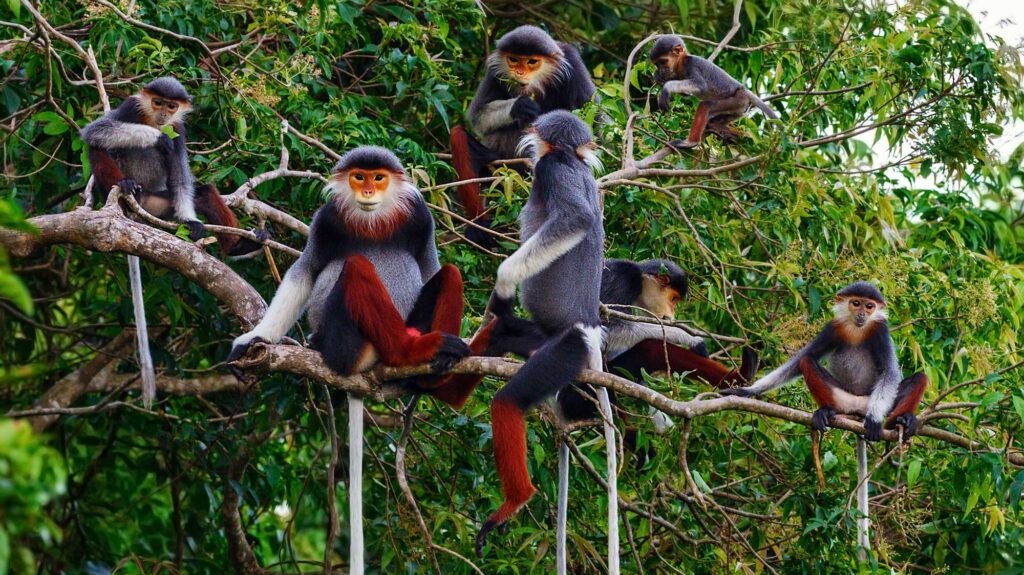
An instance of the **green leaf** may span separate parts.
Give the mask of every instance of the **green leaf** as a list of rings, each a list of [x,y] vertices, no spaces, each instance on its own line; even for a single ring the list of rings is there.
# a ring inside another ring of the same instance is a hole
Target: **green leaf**
[[[180,135],[174,130],[173,124],[166,124],[160,128],[160,131],[169,137],[169,138],[174,139]]]
[[[915,459],[908,464],[907,471],[907,485],[908,489],[912,489],[919,478],[922,466],[921,461]]]
[[[25,314],[31,316],[34,312],[34,304],[27,288],[17,276],[8,271],[0,270],[0,298],[9,300]]]

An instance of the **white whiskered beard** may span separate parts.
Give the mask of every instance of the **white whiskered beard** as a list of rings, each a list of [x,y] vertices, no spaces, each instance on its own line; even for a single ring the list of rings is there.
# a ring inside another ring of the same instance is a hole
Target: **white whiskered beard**
[[[599,172],[603,170],[603,165],[601,160],[597,153],[597,149],[590,144],[585,144],[576,148],[576,155],[595,172]]]
[[[541,65],[530,82],[524,85],[515,80],[501,52],[494,52],[488,57],[487,66],[497,77],[507,79],[516,85],[522,95],[534,95],[538,97],[543,97],[547,88],[560,85],[569,80],[572,70],[568,60],[561,54],[543,58]],[[557,60],[553,64],[552,59]]]
[[[372,211],[364,211],[356,200],[355,195],[347,181],[331,178],[325,187],[323,193],[325,200],[333,201],[346,224],[370,231],[375,231],[386,226],[393,225],[396,216],[406,217],[411,216],[416,199],[420,193],[414,185],[395,175],[383,196],[382,202]]]
[[[539,160],[547,151],[547,145],[536,132],[531,129],[525,132],[517,144],[516,153],[517,157],[530,157],[535,165]]]

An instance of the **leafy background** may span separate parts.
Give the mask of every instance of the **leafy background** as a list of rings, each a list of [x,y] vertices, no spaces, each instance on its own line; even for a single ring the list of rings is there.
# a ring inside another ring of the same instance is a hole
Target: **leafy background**
[[[736,35],[715,61],[758,93],[781,95],[771,102],[784,118],[772,128],[758,115],[740,122],[752,137],[731,148],[710,140],[705,149],[669,157],[664,168],[719,168],[753,156],[757,162],[711,175],[642,178],[605,186],[605,218],[611,257],[671,257],[692,274],[692,293],[679,315],[710,331],[765,342],[765,366],[775,365],[826,321],[831,294],[854,278],[875,281],[887,295],[900,359],[906,372],[923,370],[933,383],[924,400],[932,407],[942,391],[969,382],[942,400],[944,417],[930,423],[1001,448],[1020,446],[1024,409],[1018,333],[1024,315],[1022,149],[1001,160],[992,140],[1024,113],[1019,50],[982,32],[967,12],[947,0],[917,0],[884,5],[850,1],[743,1]],[[652,153],[688,127],[694,103],[678,99],[673,114],[651,115],[652,68],[640,62],[626,79],[626,55],[653,30],[691,34],[690,51],[707,57],[732,26],[733,3],[714,0],[486,2],[487,15],[471,2],[448,0],[309,2],[230,0],[42,3],[38,8],[55,30],[94,51],[114,105],[153,77],[172,73],[196,98],[189,131],[193,172],[228,193],[252,176],[277,167],[282,119],[339,152],[364,143],[394,148],[424,187],[455,179],[446,159],[448,129],[462,118],[495,37],[521,23],[536,23],[580,47],[602,97],[580,115],[608,117],[600,132],[607,173],[621,166],[628,100],[635,113],[636,158]],[[318,383],[275,375],[253,392],[166,398],[151,412],[123,409],[65,417],[38,437],[19,419],[0,421],[0,573],[219,572],[231,565],[219,510],[228,489],[241,498],[245,530],[262,566],[278,573],[320,570],[326,536],[326,467],[330,452],[325,398]],[[736,411],[694,420],[690,432],[654,436],[642,404],[623,402],[641,429],[639,457],[627,453],[619,489],[645,513],[625,512],[623,569],[639,573],[1021,572],[1024,538],[1020,501],[1024,475],[999,453],[973,453],[928,439],[896,454],[875,445],[871,457],[889,456],[873,475],[874,552],[867,564],[857,564],[851,495],[856,479],[852,435],[833,431],[821,442],[826,488],[818,494],[807,427]],[[437,548],[431,549],[395,483],[394,457],[405,400],[370,406],[379,415],[367,434],[365,509],[371,572],[471,572],[504,573],[553,572],[555,451],[552,425],[530,420],[531,469],[539,494],[479,561],[472,555],[475,531],[501,498],[490,454],[489,398],[502,382],[489,379],[462,413],[421,398],[406,457],[414,495]],[[76,131],[103,112],[80,55],[40,28],[27,3],[10,0],[0,11],[0,50],[3,168],[0,226],[22,228],[26,216],[70,210],[80,204],[86,158]],[[27,261],[0,260],[0,407],[22,411],[59,378],[85,364],[132,320],[124,257],[57,246]],[[144,264],[148,318],[164,331],[151,341],[158,367],[182,378],[216,377],[239,325],[209,295],[168,270]],[[592,477],[575,465],[571,488],[570,560],[575,573],[603,573],[605,498]],[[449,227],[459,223],[438,210],[442,260],[459,265],[468,285],[464,335],[477,327],[500,259],[465,244]],[[280,179],[260,185],[255,195],[307,221],[321,201],[316,180]],[[530,182],[508,172],[491,187],[497,224],[513,224]],[[289,132],[284,139],[293,167],[327,173],[331,157]],[[269,299],[276,285],[264,258],[231,264]],[[651,379],[650,385],[673,398],[688,399],[708,389],[686,380]],[[592,429],[574,437],[594,466],[602,468],[604,444]],[[771,400],[805,409],[813,406],[800,384],[776,393]],[[682,454],[710,504],[700,505],[680,471]],[[227,479],[241,446],[252,449],[243,480]],[[332,560],[344,567],[348,545],[344,521]],[[277,239],[301,249],[304,237],[275,228]],[[450,189],[426,191],[431,203],[448,207]],[[333,486],[344,519],[346,486]],[[91,394],[80,403],[96,404],[105,394]]]

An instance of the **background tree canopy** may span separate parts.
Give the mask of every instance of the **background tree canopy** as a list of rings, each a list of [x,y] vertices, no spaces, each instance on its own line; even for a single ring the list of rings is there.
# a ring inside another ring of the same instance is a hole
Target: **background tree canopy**
[[[280,242],[301,250],[305,236],[257,208],[272,206],[307,223],[321,201],[321,180],[339,153],[362,143],[394,148],[436,208],[442,259],[462,269],[468,301],[463,336],[477,329],[500,259],[516,247],[506,241],[491,255],[462,242],[463,224],[448,213],[454,176],[446,158],[448,129],[461,121],[495,38],[519,24],[534,23],[579,46],[600,90],[600,101],[579,112],[587,120],[607,116],[600,129],[608,255],[673,258],[691,274],[691,296],[681,311],[688,324],[728,337],[708,340],[718,358],[738,357],[738,341],[764,341],[764,366],[773,367],[827,321],[832,293],[855,278],[877,282],[890,301],[890,319],[904,371],[924,371],[932,382],[921,413],[936,435],[915,439],[907,451],[872,445],[873,554],[866,565],[856,561],[853,434],[833,430],[820,443],[826,485],[819,493],[805,414],[814,407],[802,385],[789,386],[767,400],[800,410],[778,414],[736,406],[678,422],[667,435],[655,436],[643,401],[622,395],[621,406],[641,428],[639,457],[627,453],[619,485],[624,502],[623,571],[633,573],[1021,572],[1024,567],[1021,450],[1024,398],[1019,332],[1024,315],[1022,149],[1001,162],[991,141],[1024,112],[1018,49],[981,32],[968,13],[947,0],[897,2],[746,0],[483,2],[445,0],[310,2],[211,0],[34,2],[10,0],[0,8],[0,138],[3,156],[0,250],[0,402],[10,418],[0,421],[0,573],[195,572],[320,572],[328,541],[328,490],[345,518],[344,455],[339,462],[338,483],[327,488],[335,417],[321,380],[273,372],[243,391],[222,364],[245,316],[202,281],[212,274],[144,261],[143,270],[152,347],[161,377],[161,400],[150,412],[137,403],[131,308],[122,244],[107,243],[121,228],[82,224],[86,157],[77,130],[103,113],[93,62],[113,106],[155,76],[176,75],[196,99],[189,132],[193,172],[226,194],[281,165],[282,145],[291,171],[235,193],[232,205],[249,226],[267,225]],[[364,507],[371,573],[518,573],[554,571],[555,428],[548,422],[530,425],[531,471],[540,493],[480,560],[472,553],[475,531],[501,498],[490,452],[489,400],[504,381],[490,377],[460,414],[410,394],[370,403]],[[712,138],[703,149],[670,155],[661,147],[688,127],[695,103],[678,97],[672,114],[651,114],[654,90],[645,45],[630,62],[629,54],[650,32],[685,33],[691,52],[714,60],[781,113],[773,128],[759,115],[740,122],[753,137],[727,148]],[[575,573],[603,573],[606,498],[593,474],[575,464],[570,492],[570,563]],[[512,224],[527,196],[530,181],[503,171],[490,187],[497,224]],[[270,260],[264,256],[229,265],[268,300],[276,285]],[[685,402],[710,389],[679,377],[647,382],[659,394]],[[583,459],[602,469],[604,445],[597,428],[572,433]],[[326,555],[343,572],[348,560],[345,520]],[[57,237],[42,224],[60,213],[80,227]],[[295,256],[275,249],[272,258],[282,273]],[[959,445],[938,439],[940,430],[961,439]]]

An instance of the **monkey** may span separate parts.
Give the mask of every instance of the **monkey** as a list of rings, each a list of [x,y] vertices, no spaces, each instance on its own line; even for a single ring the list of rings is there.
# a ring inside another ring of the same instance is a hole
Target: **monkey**
[[[148,83],[136,94],[125,99],[119,107],[85,126],[79,133],[86,144],[92,173],[104,195],[115,184],[124,192],[137,196],[139,203],[147,212],[162,218],[172,216],[186,226],[193,242],[204,234],[204,225],[198,220],[197,212],[203,215],[210,224],[239,228],[238,220],[224,202],[215,186],[208,184],[195,184],[189,166],[186,144],[185,118],[192,109],[192,98],[179,81],[172,77],[162,77]],[[262,243],[271,237],[265,230],[255,230],[259,243],[231,234],[216,234],[223,254],[239,257],[249,255],[262,248]],[[161,130],[169,125],[178,136],[173,139]]]
[[[802,375],[818,408],[813,415],[812,428],[824,432],[838,413],[863,415],[865,429],[864,440],[880,441],[884,427],[898,425],[903,427],[905,437],[913,436],[919,427],[915,412],[928,385],[928,377],[921,371],[904,379],[894,348],[887,321],[887,304],[880,290],[869,282],[856,280],[838,292],[833,307],[834,317],[811,342],[795,354],[781,366],[748,387],[722,390],[721,395],[757,396],[782,386]],[[830,356],[828,369],[821,366],[820,361]]]
[[[398,158],[384,147],[362,146],[345,153],[333,168],[325,193],[330,200],[314,214],[307,245],[299,259],[289,268],[263,319],[252,330],[234,340],[229,362],[241,357],[254,341],[278,342],[304,309],[313,331],[310,344],[322,354],[325,364],[341,376],[362,372],[378,362],[394,367],[430,363],[435,372],[444,372],[470,352],[468,347],[458,336],[463,308],[461,272],[452,264],[440,265],[434,237],[435,223],[418,189],[410,181]]]
[[[696,111],[687,140],[675,140],[669,144],[675,149],[691,148],[700,145],[706,129],[715,133],[726,143],[730,143],[743,134],[732,126],[732,122],[743,116],[751,105],[758,107],[769,119],[778,119],[778,115],[764,102],[721,68],[706,59],[689,54],[682,38],[675,35],[665,35],[658,38],[650,52],[650,59],[657,67],[655,81],[664,84],[657,100],[659,109],[664,112],[670,111],[671,94],[680,93],[696,97],[700,102]]]
[[[489,172],[488,165],[493,161],[525,156],[517,147],[525,131],[540,114],[555,110],[577,110],[594,97],[596,88],[576,48],[569,44],[553,40],[548,33],[535,26],[523,25],[507,33],[498,40],[495,51],[487,59],[487,70],[468,109],[469,130],[459,125],[452,129],[450,137],[454,168],[460,180],[471,180]],[[489,228],[491,220],[485,215],[480,183],[468,183],[458,186],[457,192],[466,216],[480,226]],[[494,243],[488,233],[469,225],[466,234],[469,240],[484,247],[491,247]]]
[[[530,480],[527,464],[525,414],[533,407],[567,387],[584,368],[601,370],[601,348],[602,332],[599,305],[604,231],[592,166],[596,166],[595,146],[589,127],[569,112],[560,109],[540,116],[524,137],[524,146],[529,146],[535,155],[532,192],[520,215],[522,245],[498,267],[496,282],[489,303],[489,311],[497,318],[511,317],[516,287],[521,285],[521,302],[546,339],[493,399],[491,409],[494,455],[504,497],[502,505],[484,522],[477,536],[476,551],[481,556],[489,533],[511,519],[536,491]],[[618,545],[615,432],[606,393],[602,397],[609,472],[609,572],[618,574]],[[558,573],[565,573],[564,513],[567,483],[559,485]]]
[[[314,214],[306,249],[287,272],[263,319],[251,331],[235,338],[227,363],[240,359],[255,341],[278,342],[304,309],[313,331],[310,346],[320,352],[326,365],[340,375],[362,372],[379,362],[393,367],[429,363],[434,373],[443,373],[469,353],[469,347],[458,337],[463,311],[463,286],[460,271],[450,264],[440,265],[435,242],[435,223],[420,192],[410,181],[397,156],[382,147],[363,146],[345,153],[334,167],[325,194],[330,200]],[[363,571],[363,550],[361,505],[363,412],[361,399],[349,394],[350,456],[349,460],[352,572]],[[444,386],[446,379],[426,376],[411,383],[428,394]]]

